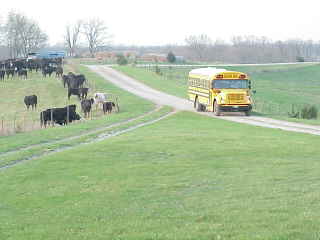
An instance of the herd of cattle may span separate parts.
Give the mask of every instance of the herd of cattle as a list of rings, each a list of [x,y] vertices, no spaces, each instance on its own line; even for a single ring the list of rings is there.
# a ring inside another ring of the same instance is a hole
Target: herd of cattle
[[[48,59],[35,59],[21,58],[19,59],[9,59],[0,61],[0,81],[4,81],[6,76],[7,79],[12,78],[16,76],[27,79],[28,75],[28,72],[37,71],[35,72],[41,71],[44,77],[49,76],[54,72],[55,72],[57,76],[62,76],[63,71],[62,66],[62,58]]]
[[[84,113],[85,118],[89,117],[93,104],[97,104],[97,109],[100,106],[104,114],[113,112],[111,110],[117,106],[113,101],[108,101],[105,93],[94,93],[93,98],[87,99],[89,88],[84,87],[87,81],[83,74],[76,75],[70,71],[67,75],[63,75],[62,59],[19,59],[15,60],[11,59],[0,62],[0,80],[12,78],[16,76],[23,76],[26,80],[28,76],[28,72],[36,71],[37,72],[41,70],[43,77],[51,76],[54,72],[57,77],[61,77],[63,83],[63,87],[67,89],[67,96],[69,100],[72,95],[76,95],[81,102],[81,108]],[[48,123],[56,123],[60,125],[66,125],[73,121],[82,119],[76,111],[76,104],[60,108],[50,108],[45,110],[40,113],[40,125],[46,127]],[[25,96],[24,101],[28,111],[31,105],[32,110],[37,109],[38,100],[38,96],[34,95]]]

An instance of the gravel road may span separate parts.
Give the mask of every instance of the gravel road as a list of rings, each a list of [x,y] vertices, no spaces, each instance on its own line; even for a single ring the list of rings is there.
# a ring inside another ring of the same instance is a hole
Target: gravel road
[[[90,65],[89,68],[102,76],[107,80],[111,82],[121,88],[134,94],[149,100],[157,104],[171,106],[178,110],[197,112],[193,108],[193,104],[188,100],[173,96],[151,88],[136,80],[107,66],[99,65]],[[320,126],[316,126],[310,125],[277,120],[269,118],[254,116],[244,116],[237,114],[233,114],[229,116],[221,116],[217,117],[213,115],[213,113],[208,112],[198,113],[200,114],[235,122],[270,128],[275,128],[284,130],[289,131],[305,133],[316,135],[320,135]]]

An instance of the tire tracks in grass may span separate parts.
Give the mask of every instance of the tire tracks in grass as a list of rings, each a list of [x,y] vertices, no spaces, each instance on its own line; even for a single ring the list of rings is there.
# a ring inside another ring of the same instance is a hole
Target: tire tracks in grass
[[[29,150],[33,148],[49,145],[54,144],[61,143],[77,139],[82,137],[109,129],[115,127],[120,126],[124,124],[130,123],[130,122],[138,120],[152,114],[160,110],[162,106],[158,105],[154,108],[154,109],[150,111],[133,118],[131,118],[115,123],[101,127],[90,130],[75,136],[67,137],[62,139],[54,140],[37,144],[30,145],[25,147],[17,148],[4,152],[0,153],[0,163],[2,162],[1,158],[7,156],[11,154],[14,154],[21,151]]]
[[[141,127],[145,126],[150,125],[168,117],[176,113],[177,111],[171,109],[167,111],[160,106],[159,106],[152,111],[132,119],[127,120],[120,123],[116,123],[103,128],[99,128],[99,130],[89,131],[85,133],[78,136],[69,137],[68,139],[53,141],[48,143],[40,144],[29,146],[23,149],[13,151],[9,152],[14,155],[15,154],[19,154],[23,155],[22,151],[25,152],[25,156],[13,156],[12,158],[1,164],[0,160],[0,171],[14,166],[20,163],[35,159],[56,153],[75,148],[80,146],[102,141],[110,138],[116,136],[129,132]],[[27,152],[33,148],[41,152],[34,153],[33,151]],[[114,131],[106,131],[106,130],[114,129]],[[161,114],[161,109],[166,112],[162,113]],[[137,122],[132,125],[135,120]],[[156,115],[160,113],[160,116]],[[44,145],[46,148],[44,149]]]

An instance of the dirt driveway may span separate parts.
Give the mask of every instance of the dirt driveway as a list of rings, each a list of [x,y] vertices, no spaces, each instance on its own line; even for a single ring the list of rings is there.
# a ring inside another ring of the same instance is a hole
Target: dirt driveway
[[[111,82],[121,88],[134,94],[149,100],[157,104],[171,106],[178,110],[197,112],[193,108],[193,104],[188,100],[173,96],[151,88],[136,80],[107,66],[99,65],[94,66],[87,66],[92,70],[96,72],[102,76],[107,80]],[[206,115],[210,117],[215,117],[221,119],[263,127],[274,128],[290,131],[320,135],[320,126],[314,126],[310,125],[277,120],[269,118],[254,116],[221,116],[217,117],[209,112],[199,113],[199,114]]]

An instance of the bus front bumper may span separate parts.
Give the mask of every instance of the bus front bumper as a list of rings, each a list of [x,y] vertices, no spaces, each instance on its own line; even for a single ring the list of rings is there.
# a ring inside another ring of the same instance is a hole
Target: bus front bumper
[[[252,109],[252,105],[220,105],[220,110],[224,112],[242,112],[251,111]]]

